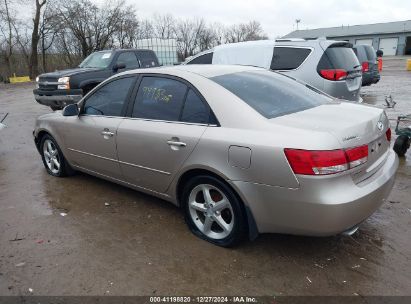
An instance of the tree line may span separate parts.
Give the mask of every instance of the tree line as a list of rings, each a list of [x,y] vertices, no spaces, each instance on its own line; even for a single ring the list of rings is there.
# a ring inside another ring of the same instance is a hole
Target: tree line
[[[157,14],[149,18],[139,18],[135,6],[125,4],[125,0],[109,0],[100,6],[89,0],[72,0],[68,1],[42,0],[0,0],[0,74],[5,78],[16,72],[26,72],[33,79],[40,73],[76,65],[92,52],[105,49],[116,48],[130,48],[137,47],[138,40],[151,38],[170,39],[176,39],[179,59],[183,60],[187,57],[220,44],[253,40],[268,39],[258,21],[250,21],[243,23],[228,25],[207,22],[202,18],[177,18],[170,14]],[[31,17],[21,13],[29,9]]]

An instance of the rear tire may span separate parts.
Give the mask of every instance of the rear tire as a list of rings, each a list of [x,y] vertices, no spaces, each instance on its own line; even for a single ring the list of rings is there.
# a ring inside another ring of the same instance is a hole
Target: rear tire
[[[57,143],[53,137],[47,134],[42,137],[39,150],[41,154],[44,166],[49,174],[56,177],[63,177],[72,175],[76,172],[70,167]]]
[[[409,136],[401,135],[396,139],[393,149],[397,154],[398,156],[403,157],[406,153],[408,149],[410,146],[410,139],[407,137]]]
[[[191,178],[184,187],[182,195],[182,202],[184,209],[186,222],[190,230],[197,236],[213,244],[224,247],[232,247],[238,244],[245,238],[247,231],[247,224],[246,217],[242,203],[232,189],[222,181],[212,176],[203,175]]]

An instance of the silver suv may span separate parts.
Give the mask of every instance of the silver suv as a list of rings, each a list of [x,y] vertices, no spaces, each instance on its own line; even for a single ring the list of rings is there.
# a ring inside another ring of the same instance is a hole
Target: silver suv
[[[253,41],[222,45],[218,46],[189,58],[182,64],[228,64],[251,65],[261,67],[280,72],[291,77],[298,79],[335,97],[352,101],[362,101],[359,93],[362,82],[362,68],[350,44],[344,41],[337,41],[321,39],[314,40],[296,39],[279,39],[275,40]]]

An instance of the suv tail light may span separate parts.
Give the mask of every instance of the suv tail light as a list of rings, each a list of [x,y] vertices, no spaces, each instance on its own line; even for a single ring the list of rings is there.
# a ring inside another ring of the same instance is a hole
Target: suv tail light
[[[362,62],[362,72],[368,72],[369,70],[369,63],[367,62]]]
[[[320,75],[324,78],[328,80],[335,81],[343,80],[346,79],[347,75],[348,74],[346,70],[342,69],[324,69],[320,70]]]
[[[391,130],[389,127],[386,132],[386,137],[389,142],[391,141]]]
[[[342,150],[316,151],[308,150],[290,149],[286,148],[284,151],[287,159],[292,169],[295,174],[310,175],[325,175],[339,173],[358,166],[366,162],[368,158],[368,145],[364,145],[359,147]]]

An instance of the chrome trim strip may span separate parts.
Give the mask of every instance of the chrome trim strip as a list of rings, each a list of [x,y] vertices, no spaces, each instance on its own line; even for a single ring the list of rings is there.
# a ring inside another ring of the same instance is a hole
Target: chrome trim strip
[[[134,167],[155,172],[162,174],[169,175],[171,175],[171,173],[156,169],[146,167],[139,165],[134,164],[122,161],[97,155],[91,153],[85,152],[70,148],[68,148],[68,150],[82,154],[106,160],[119,163],[120,164],[128,165]]]

